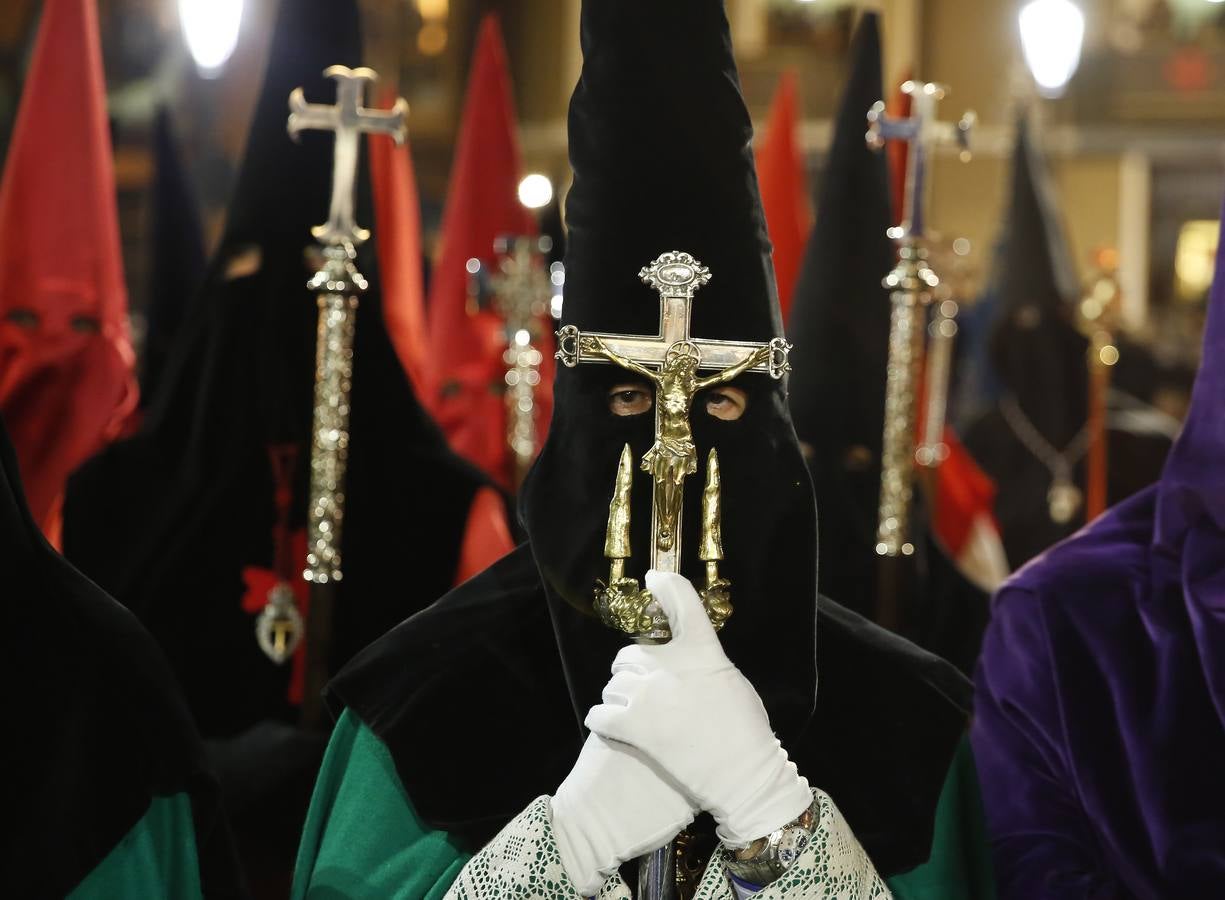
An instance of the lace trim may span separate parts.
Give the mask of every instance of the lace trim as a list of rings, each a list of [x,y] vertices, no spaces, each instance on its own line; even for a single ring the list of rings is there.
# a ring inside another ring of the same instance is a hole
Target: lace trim
[[[447,900],[491,900],[495,898],[539,898],[543,900],[583,900],[563,868],[552,831],[548,796],[537,798],[466,864],[447,894]],[[756,900],[891,900],[891,895],[834,803],[824,792],[814,791],[821,814],[815,834],[803,853],[782,877],[755,895]],[[721,849],[711,858],[694,900],[737,900],[725,870],[725,852]],[[621,878],[615,875],[606,881],[596,900],[631,900],[629,889]]]
[[[495,898],[540,898],[544,900],[583,900],[564,870],[552,830],[549,797],[545,795],[535,800],[465,865],[446,895],[446,900],[491,900]],[[598,896],[598,900],[632,900],[629,890],[619,876],[607,880]]]

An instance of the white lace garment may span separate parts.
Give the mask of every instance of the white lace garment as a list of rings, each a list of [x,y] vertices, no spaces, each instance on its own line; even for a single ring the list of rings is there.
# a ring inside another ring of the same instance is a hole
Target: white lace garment
[[[491,900],[495,898],[540,898],[544,900],[583,900],[564,870],[552,831],[548,795],[537,798],[466,864],[446,895],[447,900]],[[801,855],[780,878],[752,896],[756,900],[891,900],[891,894],[830,797],[819,790],[813,790],[821,813],[814,835]],[[721,849],[713,855],[700,883],[695,900],[738,900],[725,869],[725,852]],[[631,900],[631,892],[619,875],[613,875],[603,885],[596,900]]]

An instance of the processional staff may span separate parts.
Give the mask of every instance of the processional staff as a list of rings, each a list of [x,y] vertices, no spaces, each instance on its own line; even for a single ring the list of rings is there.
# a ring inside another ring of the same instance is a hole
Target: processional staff
[[[958,329],[957,317],[960,311],[960,303],[966,296],[966,257],[970,251],[970,243],[962,237],[944,246],[950,253],[943,254],[943,262],[950,263],[949,272],[960,284],[960,289],[948,276],[944,277],[932,303],[932,317],[927,329],[928,336],[923,379],[924,404],[919,444],[915,452],[915,461],[920,465],[934,470],[948,458],[950,450],[944,438],[954,345]]]
[[[957,124],[937,121],[936,105],[946,95],[944,86],[907,80],[901,89],[912,97],[913,111],[909,119],[885,116],[884,102],[877,102],[868,112],[867,145],[877,149],[892,139],[910,144],[907,163],[903,225],[889,232],[899,245],[897,266],[884,278],[884,285],[891,290],[892,309],[886,382],[886,399],[881,464],[882,468],[876,551],[881,556],[911,555],[915,549],[910,540],[910,513],[914,485],[917,367],[922,354],[925,313],[940,280],[929,265],[924,209],[929,176],[929,154],[940,144],[960,147],[962,159],[968,159],[968,141],[975,119],[973,113],[966,113]]]
[[[334,131],[334,154],[329,218],[311,231],[322,248],[324,261],[307,286],[317,292],[318,318],[308,513],[307,552],[303,576],[312,586],[306,633],[306,674],[302,720],[308,727],[320,725],[324,716],[320,697],[328,677],[334,584],[343,578],[341,544],[345,502],[345,479],[349,438],[350,403],[356,311],[367,282],[356,266],[356,248],[370,238],[370,232],[357,224],[354,213],[356,178],[362,133],[386,134],[400,144],[405,136],[406,100],[398,98],[391,110],[371,110],[361,105],[365,84],[378,78],[374,70],[336,65],[322,73],[337,83],[337,103],[332,106],[308,103],[299,87],[289,97],[288,133],[295,138],[304,130]]]
[[[513,461],[512,484],[517,491],[537,454],[537,390],[541,380],[539,368],[543,358],[539,350],[542,322],[548,315],[562,269],[559,261],[546,269],[543,256],[553,248],[549,236],[512,235],[498,238],[493,245],[497,259],[491,272],[475,257],[466,263],[470,278],[469,294],[478,308],[490,304],[502,319],[506,346],[503,356],[506,415],[506,441]]]

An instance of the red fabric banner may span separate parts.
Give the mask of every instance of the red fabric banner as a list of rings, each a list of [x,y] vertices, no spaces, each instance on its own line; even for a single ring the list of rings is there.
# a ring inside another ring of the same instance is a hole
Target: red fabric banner
[[[756,168],[769,237],[773,246],[773,259],[783,320],[787,321],[792,299],[812,221],[803,159],[798,140],[799,115],[795,71],[789,70],[782,75],[772,103],[764,136],[756,155]]]

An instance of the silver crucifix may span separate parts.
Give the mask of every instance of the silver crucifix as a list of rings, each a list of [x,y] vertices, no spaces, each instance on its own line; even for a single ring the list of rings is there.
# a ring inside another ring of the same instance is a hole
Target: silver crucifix
[[[915,549],[909,538],[909,521],[914,482],[917,366],[922,353],[925,314],[939,280],[929,265],[924,208],[929,182],[929,155],[939,144],[958,146],[963,160],[969,158],[968,139],[976,117],[967,112],[957,124],[937,121],[935,113],[938,101],[946,95],[944,86],[907,80],[901,89],[912,97],[912,117],[903,119],[886,116],[884,103],[878,101],[868,112],[867,144],[875,149],[892,140],[909,144],[903,226],[889,231],[899,244],[898,265],[884,278],[884,285],[891,290],[892,307],[881,463],[882,467],[876,552],[883,556],[911,555]]]
[[[355,188],[361,132],[388,134],[398,144],[404,140],[408,104],[403,98],[398,98],[390,110],[367,109],[361,105],[365,84],[377,80],[377,75],[372,69],[364,67],[353,69],[335,64],[324,71],[324,76],[335,79],[337,86],[337,103],[331,106],[308,103],[301,88],[294,89],[289,98],[288,132],[295,138],[302,130],[326,130],[335,132],[333,179],[328,222],[312,229],[312,233],[321,243],[329,245],[359,245],[369,238],[369,232],[356,223],[354,211]]]

